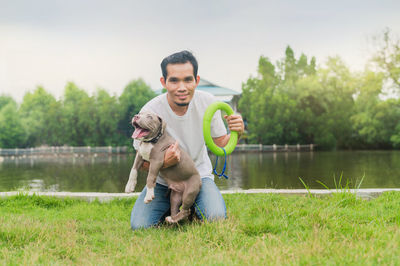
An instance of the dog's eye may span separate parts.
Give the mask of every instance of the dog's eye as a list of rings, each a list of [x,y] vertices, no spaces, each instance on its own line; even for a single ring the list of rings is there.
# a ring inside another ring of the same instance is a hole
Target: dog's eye
[[[147,118],[152,119],[154,118],[150,115],[147,115]]]

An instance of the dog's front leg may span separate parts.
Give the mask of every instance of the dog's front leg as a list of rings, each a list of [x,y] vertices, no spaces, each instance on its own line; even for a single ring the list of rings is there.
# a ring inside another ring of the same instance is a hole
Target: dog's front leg
[[[125,188],[125,192],[128,193],[133,192],[137,183],[137,179],[138,171],[142,165],[144,161],[141,155],[137,151],[134,163],[130,172],[129,179],[127,183]]]
[[[156,179],[160,169],[161,169],[163,162],[163,161],[160,162],[150,161],[150,166],[146,182],[147,189],[146,196],[145,195],[144,203],[150,203],[154,198],[154,189],[156,185]]]

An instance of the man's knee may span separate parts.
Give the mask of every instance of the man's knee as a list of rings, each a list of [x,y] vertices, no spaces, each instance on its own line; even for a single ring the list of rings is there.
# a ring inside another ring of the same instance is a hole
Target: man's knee
[[[138,219],[132,218],[131,221],[131,229],[134,231],[139,229],[143,229],[151,227],[157,224],[152,222],[146,221],[142,219]]]
[[[135,230],[147,228],[145,225],[140,224],[133,222],[131,222],[131,227],[132,231],[136,231]]]
[[[132,231],[139,230],[137,229],[143,228],[143,226],[139,224],[134,222],[135,221],[131,221],[131,227]]]
[[[196,208],[196,213],[199,219],[200,218],[202,220],[213,221],[222,220],[227,218],[226,210],[225,206],[219,206],[221,207],[215,206],[212,208],[210,208],[202,210],[198,208]]]
[[[131,218],[130,223],[132,231],[133,230],[148,228],[156,225],[159,223],[161,218],[166,211],[168,211],[170,203],[169,204],[169,199],[164,196],[168,188],[164,186],[157,184],[154,191],[156,195],[154,200],[147,204],[143,202],[148,189],[145,187],[135,203],[131,213]]]
[[[130,225],[131,223],[131,229],[133,230],[142,229],[150,227],[156,223],[159,222],[154,219],[151,219],[152,217],[148,211],[141,206],[145,204],[143,202],[139,202],[139,206],[135,204],[132,211],[131,216]]]
[[[226,219],[227,218],[226,211],[225,209],[214,209],[208,213],[206,217],[208,221],[213,221]]]

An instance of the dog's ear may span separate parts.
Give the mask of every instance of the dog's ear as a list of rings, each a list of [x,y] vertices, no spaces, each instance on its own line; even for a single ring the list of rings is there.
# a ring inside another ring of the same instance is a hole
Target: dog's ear
[[[166,124],[162,118],[158,116],[158,118],[161,124],[161,133],[163,134],[165,130],[166,126]]]

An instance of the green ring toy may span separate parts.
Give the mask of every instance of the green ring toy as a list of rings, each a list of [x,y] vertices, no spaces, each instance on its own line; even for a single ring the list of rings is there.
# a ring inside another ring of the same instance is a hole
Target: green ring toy
[[[208,106],[205,112],[203,119],[203,134],[205,142],[207,146],[215,155],[220,156],[224,156],[225,154],[223,149],[215,144],[211,136],[211,121],[213,116],[217,110],[222,110],[226,112],[228,116],[234,114],[233,110],[227,103],[219,102],[215,102]],[[238,137],[238,133],[235,131],[231,131],[230,138],[229,142],[227,144],[224,148],[226,152],[226,156],[233,152],[237,143]]]

